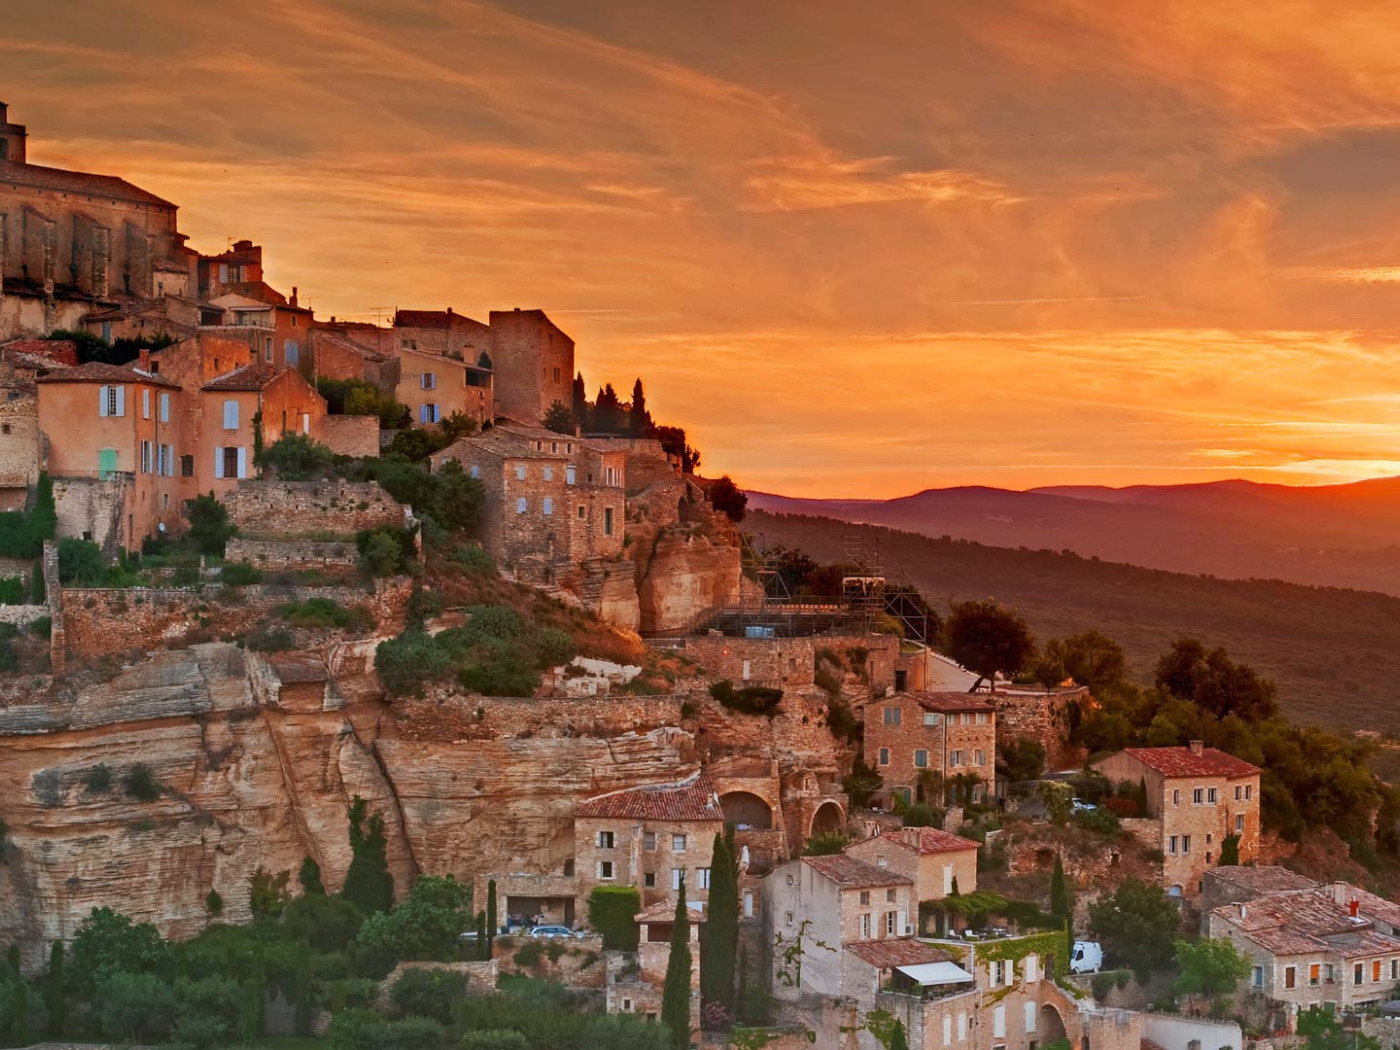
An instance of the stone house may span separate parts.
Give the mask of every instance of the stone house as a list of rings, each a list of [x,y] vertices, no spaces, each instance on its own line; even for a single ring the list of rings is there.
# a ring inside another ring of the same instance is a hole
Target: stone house
[[[1146,784],[1153,845],[1163,853],[1163,885],[1171,896],[1195,898],[1200,892],[1205,871],[1218,863],[1221,849],[1228,835],[1238,837],[1238,863],[1247,865],[1258,856],[1260,829],[1260,768],[1229,754],[1193,741],[1186,747],[1130,748],[1095,763],[1094,767],[1112,783]]]
[[[586,800],[576,807],[574,825],[574,869],[577,879],[578,907],[583,910],[594,886],[607,885],[638,886],[644,905],[653,904],[676,892],[684,879],[688,899],[703,901],[708,897],[714,837],[724,831],[725,816],[707,775],[698,773],[681,782],[624,789]]]
[[[571,406],[574,371],[574,341],[551,321],[542,310],[521,310],[517,308],[511,311],[490,311],[489,319],[491,341],[490,356],[496,375],[495,397],[498,414],[525,422],[539,422],[555,401]]]
[[[1276,1004],[1285,1014],[1290,1031],[1300,1009],[1325,1008],[1345,1010],[1370,1007],[1390,999],[1400,976],[1400,906],[1342,882],[1323,886],[1264,895],[1251,900],[1219,906],[1205,916],[1208,937],[1229,939],[1250,960],[1250,973],[1242,986]]]
[[[481,480],[485,496],[482,530],[483,545],[503,570],[525,582],[555,584],[561,575],[588,560],[618,558],[623,551],[625,452],[597,452],[582,439],[539,428],[503,425],[458,441],[430,458],[434,471],[448,460],[457,460],[468,474]]]
[[[977,854],[979,843],[936,828],[922,827],[890,830],[853,843],[846,850],[848,855],[913,879],[918,902],[940,900],[952,893],[955,885],[959,893],[971,893],[977,888]]]
[[[142,368],[91,362],[80,366],[59,370],[38,378],[38,422],[45,469],[54,480],[60,536],[79,536],[96,541],[113,556],[118,548],[138,551],[144,538],[157,536],[163,526],[172,532],[180,520],[177,455],[181,454],[177,401],[181,388],[172,381]]]
[[[16,340],[0,346],[0,510],[22,510],[26,504],[30,487],[37,482],[41,461],[41,446],[38,421],[37,377],[48,373],[77,365],[76,346],[72,341]]]
[[[287,367],[256,364],[242,366],[205,384],[200,391],[199,409],[202,420],[199,446],[181,460],[180,472],[183,479],[193,479],[194,494],[213,492],[220,497],[235,488],[239,480],[258,476],[254,452],[259,439],[264,447],[272,445],[286,433],[296,433],[320,440],[326,409],[325,401],[299,373]]]
[[[491,326],[453,311],[450,307],[442,311],[408,309],[396,311],[393,322],[393,343],[396,353],[408,350],[451,357],[461,361],[490,367]],[[487,354],[488,360],[482,363],[482,354]]]
[[[309,374],[309,354],[304,357],[302,352],[308,341],[313,317],[311,310],[298,306],[295,288],[290,300],[260,281],[235,286],[240,290],[228,292],[210,301],[211,310],[205,310],[204,325],[229,336],[247,341],[254,358],[265,366],[296,369]]]
[[[438,354],[405,349],[381,369],[382,383],[391,388],[396,400],[408,407],[412,424],[416,426],[433,427],[457,413],[475,420],[480,428],[494,421],[493,377],[491,369]]]
[[[853,994],[845,949],[853,943],[907,938],[913,935],[912,917],[917,911],[913,879],[845,854],[806,856],[775,867],[764,880],[764,924],[767,943],[773,945],[774,993],[782,998],[797,998],[810,995],[836,997]]]
[[[1201,913],[1201,933],[1206,934],[1209,914],[1223,905],[1245,903],[1269,895],[1317,888],[1319,884],[1307,877],[1278,865],[1259,865],[1245,866],[1231,865],[1212,868],[1204,873],[1201,895],[1198,903]]]
[[[898,693],[865,705],[864,760],[884,778],[883,797],[888,800],[898,793],[907,802],[917,799],[920,778],[938,774],[945,784],[958,776],[972,774],[979,782],[973,786],[972,801],[980,801],[990,793],[995,775],[996,712],[993,706],[977,696],[965,693],[928,692],[920,693]]]
[[[317,322],[309,334],[312,377],[334,380],[361,380],[379,386],[384,386],[383,368],[392,358],[347,336],[339,326],[324,325]]]
[[[635,1013],[654,1023],[659,1022],[664,994],[665,975],[670,961],[670,942],[674,929],[676,897],[668,897],[644,909],[634,917],[640,929],[636,972],[623,975],[610,961],[606,989],[606,1008],[609,1013]],[[688,900],[690,950],[692,955],[690,1012],[692,1029],[698,1029],[700,1020],[699,971],[699,951],[700,929],[706,918],[703,903]]]

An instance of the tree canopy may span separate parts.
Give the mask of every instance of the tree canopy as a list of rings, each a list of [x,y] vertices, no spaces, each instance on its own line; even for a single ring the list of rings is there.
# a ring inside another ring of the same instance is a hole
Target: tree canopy
[[[1025,667],[1034,652],[1035,644],[1023,617],[993,601],[967,601],[955,604],[944,626],[945,642],[949,655],[965,668],[994,683],[998,674],[1013,675]]]

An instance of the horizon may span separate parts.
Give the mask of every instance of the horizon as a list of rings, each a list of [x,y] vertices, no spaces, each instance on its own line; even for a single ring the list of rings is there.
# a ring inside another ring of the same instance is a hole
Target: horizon
[[[1393,319],[1400,265],[1398,26],[1384,21],[1277,16],[1243,3],[1164,15],[1143,2],[1101,10],[901,5],[879,21],[839,9],[615,2],[583,10],[551,0],[509,4],[251,7],[238,13],[257,49],[226,41],[225,21],[210,10],[81,3],[11,13],[1,46],[12,118],[29,125],[32,163],[116,174],[180,205],[182,228],[203,252],[243,236],[266,246],[268,280],[326,316],[363,320],[397,306],[461,311],[541,307],[577,340],[588,391],[642,377],[657,418],[687,427],[708,475],[730,474],[743,487],[802,497],[886,499],[928,487],[1177,484],[1230,478],[1308,486],[1400,475],[1400,390]],[[189,98],[171,101],[170,77],[185,76]],[[80,45],[70,38],[75,17],[91,28]]]

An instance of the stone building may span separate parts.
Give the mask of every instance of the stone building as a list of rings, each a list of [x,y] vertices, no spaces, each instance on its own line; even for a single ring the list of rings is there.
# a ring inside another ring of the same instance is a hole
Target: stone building
[[[541,421],[554,401],[571,405],[574,370],[574,342],[540,310],[490,311],[490,358],[496,374],[495,398],[498,414],[526,422]]]
[[[481,365],[490,369],[491,330],[488,325],[456,312],[450,307],[442,311],[409,309],[396,311],[393,324],[393,338],[396,351],[410,350],[450,357],[463,362]],[[482,360],[482,354],[487,354],[487,361]]]
[[[623,550],[625,455],[622,451],[599,452],[582,439],[543,429],[503,425],[459,441],[431,457],[432,469],[437,470],[448,460],[457,460],[465,471],[481,480],[486,498],[482,527],[483,544],[501,569],[525,582],[555,584],[563,573],[590,559],[616,559]]]
[[[917,898],[920,902],[941,900],[955,891],[965,894],[976,890],[978,842],[931,827],[894,829],[853,843],[845,851],[851,856],[910,878],[914,881]]]
[[[238,481],[259,475],[254,459],[256,445],[270,446],[287,433],[301,434],[320,440],[326,411],[325,401],[299,373],[287,367],[252,364],[239,367],[204,384],[199,393],[199,410],[202,421],[199,442],[181,463],[181,476],[193,480],[193,494],[212,492],[221,496],[236,487]]]
[[[400,403],[408,407],[412,424],[431,428],[458,413],[474,420],[481,429],[495,420],[492,369],[443,355],[408,349],[404,349],[381,369],[382,381]]]
[[[77,365],[76,348],[72,341],[16,340],[0,346],[0,510],[20,510],[25,507],[30,487],[37,482],[42,460],[38,416],[37,378],[48,373]]]
[[[392,361],[391,357],[350,337],[342,327],[316,322],[309,334],[312,377],[334,380],[360,380],[382,387],[393,387],[384,377],[384,367]]]
[[[1217,864],[1227,837],[1236,837],[1239,864],[1251,863],[1258,855],[1260,830],[1260,768],[1229,754],[1193,741],[1186,747],[1130,748],[1093,764],[1111,783],[1146,784],[1152,845],[1163,853],[1163,885],[1171,896],[1195,898],[1200,892],[1205,871]]]
[[[1199,902],[1202,933],[1206,933],[1209,914],[1223,905],[1245,903],[1267,895],[1317,888],[1319,884],[1303,875],[1278,865],[1254,865],[1248,866],[1230,865],[1208,869],[1204,874]]]
[[[29,164],[26,127],[9,121],[6,106],[0,102],[0,338],[23,334],[44,334],[56,329],[82,329],[87,315],[156,304],[158,316],[170,301],[189,303],[194,293],[194,255],[176,226],[177,206],[120,178]],[[182,335],[184,329],[174,321],[169,325]],[[152,322],[152,335],[161,326]]]
[[[1250,972],[1241,987],[1262,996],[1281,1009],[1290,1031],[1299,1011],[1316,1008],[1349,1010],[1374,1006],[1389,1000],[1400,977],[1400,906],[1351,885],[1340,883],[1263,895],[1250,900],[1216,907],[1205,916],[1208,937],[1229,939],[1250,960]]]
[[[678,890],[683,879],[688,898],[701,902],[708,897],[714,836],[724,831],[725,815],[708,777],[699,772],[683,782],[626,789],[589,799],[577,805],[574,824],[574,859],[579,907],[583,909],[593,888],[600,885],[638,886],[644,905],[653,904]]]
[[[883,796],[887,799],[898,793],[908,802],[916,798],[921,777],[940,776],[944,784],[959,776],[972,775],[978,779],[972,790],[972,801],[977,801],[989,794],[995,774],[996,712],[992,705],[972,694],[927,692],[923,693],[901,693],[868,703],[865,710],[864,760],[884,778]]]

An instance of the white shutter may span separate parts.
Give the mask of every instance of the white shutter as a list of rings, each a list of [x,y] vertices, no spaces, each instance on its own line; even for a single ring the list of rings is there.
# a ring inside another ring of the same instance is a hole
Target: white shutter
[[[142,388],[142,412],[143,418],[150,419],[150,412],[151,408],[150,399],[151,392],[149,388]]]
[[[1039,980],[1038,971],[1038,956],[1034,955],[1028,955],[1025,960],[1025,981],[1028,983],[1034,983]]]
[[[237,451],[237,474],[238,478],[243,479],[247,477],[246,466],[246,447],[240,446]]]
[[[220,480],[225,476],[223,471],[224,463],[223,449],[217,447],[214,449],[215,461],[215,467],[214,476]]]
[[[117,402],[116,415],[120,417],[125,415],[125,386],[116,386]]]
[[[1024,1016],[1025,1032],[1029,1034],[1034,1034],[1037,1029],[1037,1006],[1035,1002],[1028,1002],[1024,1004]]]
[[[223,427],[227,430],[237,430],[239,426],[239,406],[237,400],[225,400],[223,406]]]
[[[160,422],[169,422],[170,417],[169,413],[170,401],[170,394],[164,392],[160,394]]]
[[[99,417],[107,417],[109,414],[109,387],[105,385],[99,387]]]

